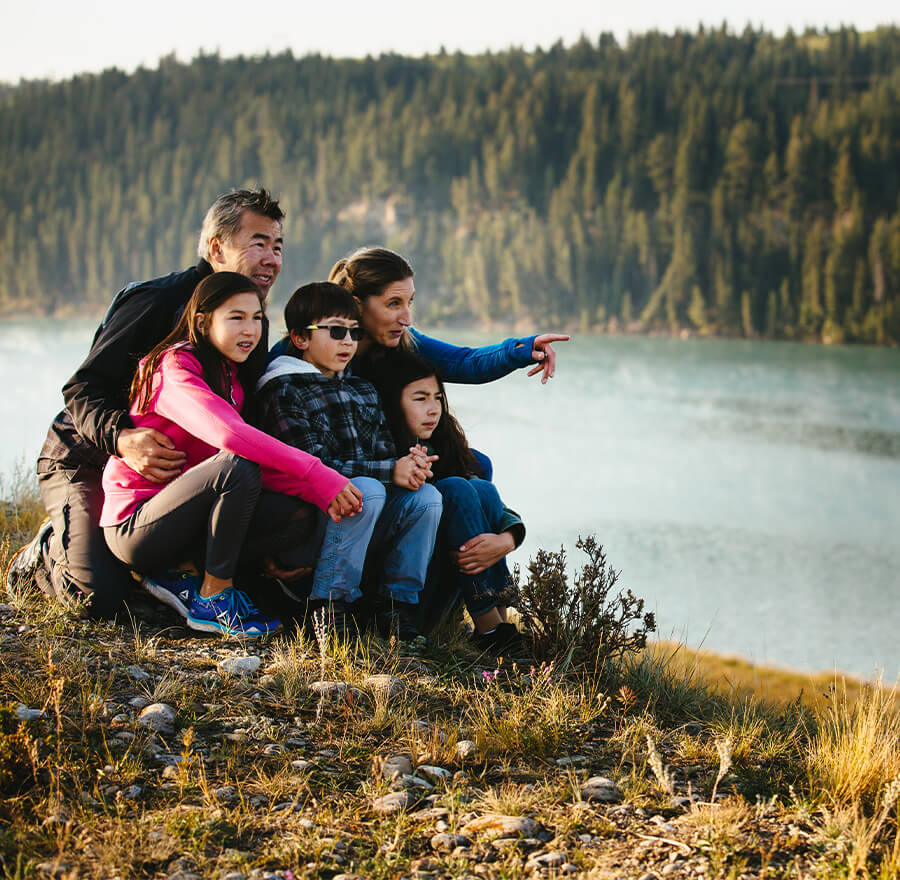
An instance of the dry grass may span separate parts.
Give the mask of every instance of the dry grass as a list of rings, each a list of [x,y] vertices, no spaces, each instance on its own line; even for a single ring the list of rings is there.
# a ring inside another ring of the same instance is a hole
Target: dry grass
[[[53,860],[79,876],[159,878],[190,867],[202,876],[280,869],[313,879],[350,871],[370,878],[471,876],[479,865],[488,879],[526,876],[527,849],[476,842],[462,853],[439,854],[428,843],[440,823],[457,832],[469,815],[490,812],[532,816],[542,824],[543,849],[563,852],[585,877],[659,875],[673,857],[689,873],[719,878],[893,877],[900,869],[897,811],[900,735],[892,690],[838,684],[826,698],[796,700],[798,689],[767,700],[761,670],[753,670],[747,687],[736,673],[710,678],[713,660],[677,646],[657,646],[598,675],[576,670],[522,669],[507,661],[486,670],[456,633],[446,632],[433,649],[414,656],[378,639],[365,639],[356,651],[292,636],[246,645],[190,637],[170,619],[159,625],[140,611],[125,626],[91,622],[49,603],[33,588],[0,597],[15,610],[0,614],[0,712],[19,703],[45,711],[45,717],[18,729],[8,709],[0,736],[0,780],[10,780],[0,803],[0,877],[36,877],[38,864]],[[371,807],[391,782],[372,771],[377,758],[401,752],[453,774],[418,793],[445,818],[418,812],[379,816]],[[26,494],[1,508],[0,572],[4,577],[10,550],[29,538],[42,517],[35,496]],[[178,717],[174,734],[157,735],[135,724],[134,696],[171,703]],[[626,813],[608,813],[606,805],[583,802],[580,785],[593,774],[617,779],[626,797]],[[264,667],[249,678],[226,676],[216,668],[220,658],[249,651],[261,654]],[[346,697],[322,702],[309,686],[320,678],[345,681]],[[367,682],[369,675],[393,674],[404,686],[392,699]],[[476,755],[464,761],[456,753],[461,738],[476,741]],[[126,670],[136,663],[150,678],[136,682]],[[676,808],[671,796],[698,800]]]

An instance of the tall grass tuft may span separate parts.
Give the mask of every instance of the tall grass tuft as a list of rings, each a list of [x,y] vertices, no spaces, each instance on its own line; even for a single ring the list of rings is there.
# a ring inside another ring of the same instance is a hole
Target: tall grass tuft
[[[853,806],[858,804],[868,811],[874,809],[885,785],[900,775],[900,716],[896,710],[896,690],[883,688],[879,682],[865,688],[856,700],[850,699],[843,681],[835,681],[827,706],[819,715],[817,729],[809,744],[807,765],[812,793],[836,806]]]

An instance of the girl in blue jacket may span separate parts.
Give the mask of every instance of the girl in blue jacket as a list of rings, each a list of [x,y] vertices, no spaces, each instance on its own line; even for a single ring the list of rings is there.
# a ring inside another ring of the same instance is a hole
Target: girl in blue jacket
[[[383,360],[375,378],[389,426],[399,449],[419,447],[421,454],[437,458],[430,463],[443,505],[434,557],[443,570],[432,572],[443,593],[452,597],[461,594],[475,626],[473,642],[477,649],[495,654],[514,653],[522,648],[521,636],[507,617],[507,606],[514,603],[516,592],[505,559],[524,539],[525,529],[520,517],[503,503],[494,484],[480,476],[480,468],[458,422],[449,411],[444,386],[434,366],[419,356],[401,351]]]

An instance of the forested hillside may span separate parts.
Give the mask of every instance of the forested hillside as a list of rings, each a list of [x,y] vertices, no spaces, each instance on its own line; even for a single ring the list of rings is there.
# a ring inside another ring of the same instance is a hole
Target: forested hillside
[[[235,185],[262,183],[280,195],[287,211],[285,267],[276,292],[284,298],[298,281],[323,276],[335,258],[360,243],[384,243],[408,253],[417,269],[419,316],[428,320],[531,321],[583,329],[716,332],[735,336],[900,342],[900,28],[860,34],[852,30],[778,38],[758,31],[645,34],[621,46],[610,36],[537,52],[348,60],[283,55],[248,60],[201,56],[188,65],[164,58],[157,69],[85,75],[58,84],[31,82],[0,91],[0,313],[100,307],[125,283],[191,263],[202,213],[216,194]]]

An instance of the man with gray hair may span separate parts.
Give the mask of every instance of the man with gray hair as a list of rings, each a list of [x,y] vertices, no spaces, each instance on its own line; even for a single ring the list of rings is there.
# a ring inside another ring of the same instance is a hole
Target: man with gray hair
[[[61,600],[79,595],[85,598],[90,616],[107,617],[116,614],[133,582],[127,569],[109,552],[98,522],[103,501],[101,477],[108,456],[118,456],[149,481],[163,483],[180,474],[185,458],[166,435],[149,428],[135,428],[129,416],[128,390],[139,360],[170,332],[199,281],[215,271],[232,271],[248,275],[266,295],[278,276],[282,263],[282,209],[266,190],[235,190],[217,198],[204,218],[198,249],[200,260],[194,267],[146,282],[130,284],[117,294],[96,333],[88,356],[62,389],[65,407],[52,423],[37,463],[40,490],[49,519],[9,566],[8,582],[32,575],[44,591]],[[242,370],[259,372],[267,354],[267,324],[264,320],[263,338]],[[178,593],[160,585],[154,594],[180,611]]]

